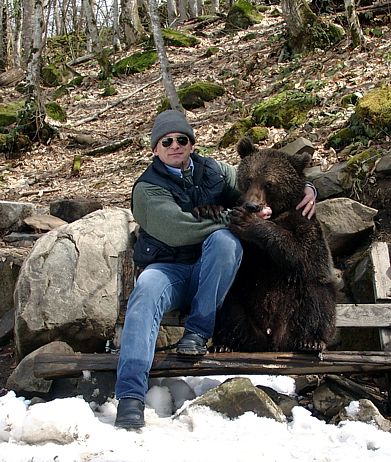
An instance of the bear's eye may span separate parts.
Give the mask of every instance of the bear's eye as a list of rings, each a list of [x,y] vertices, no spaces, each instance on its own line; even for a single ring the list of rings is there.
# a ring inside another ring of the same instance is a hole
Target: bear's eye
[[[266,182],[264,186],[264,189],[267,191],[271,191],[273,187],[272,183],[270,182]]]
[[[253,180],[251,178],[247,178],[244,183],[243,186],[244,186],[244,190],[246,190],[247,191],[250,187],[252,183]]]

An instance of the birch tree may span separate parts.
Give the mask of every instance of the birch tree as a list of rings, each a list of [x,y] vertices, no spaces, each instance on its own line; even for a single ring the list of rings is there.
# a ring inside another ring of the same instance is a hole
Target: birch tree
[[[93,9],[92,0],[83,0],[83,5],[89,38],[91,39],[92,46],[92,50],[100,66],[103,80],[107,79],[111,76],[112,72],[112,67],[108,56],[101,44],[99,37],[95,14]]]
[[[306,0],[281,0],[282,13],[286,22],[288,31],[288,46],[295,52],[300,52],[314,50],[315,48],[326,49],[339,42],[342,38],[344,34],[343,28],[334,24],[330,24],[319,19],[309,6]]]
[[[138,42],[141,37],[145,34],[144,28],[141,22],[138,11],[138,4],[137,0],[121,0],[120,6],[121,4],[120,26],[123,32],[123,40],[125,44],[127,49],[128,49],[134,44]]]
[[[157,11],[157,7],[156,0],[149,0],[149,12],[152,30],[157,53],[159,58],[165,92],[170,102],[171,108],[183,112],[183,108],[179,100],[172,78],[169,67],[169,63],[167,57],[162,35],[160,25],[160,20]]]
[[[0,0],[0,71],[4,71],[7,66],[8,57],[7,52],[7,11],[6,6],[4,0]]]
[[[112,8],[113,12],[112,36],[112,42],[114,50],[119,51],[121,51],[121,45],[119,33],[119,9],[118,0],[113,0]]]
[[[352,42],[353,47],[359,47],[357,46],[363,47],[365,46],[366,40],[359,21],[358,17],[356,13],[355,2],[354,0],[344,0],[346,14],[348,22],[350,34]]]

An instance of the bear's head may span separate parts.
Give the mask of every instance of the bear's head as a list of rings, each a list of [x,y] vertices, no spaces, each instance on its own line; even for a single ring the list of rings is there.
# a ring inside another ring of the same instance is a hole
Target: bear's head
[[[291,155],[275,149],[257,149],[249,138],[242,138],[236,147],[241,159],[238,169],[238,185],[241,196],[242,204],[250,211],[257,211],[267,206],[272,208],[273,217],[285,211],[296,207],[303,197],[305,184],[304,169],[310,163],[311,157],[308,153]]]

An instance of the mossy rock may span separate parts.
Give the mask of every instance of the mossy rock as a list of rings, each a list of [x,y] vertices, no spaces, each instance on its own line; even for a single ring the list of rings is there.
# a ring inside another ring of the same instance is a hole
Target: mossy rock
[[[352,105],[355,106],[359,100],[360,98],[360,96],[356,93],[350,93],[352,94],[347,94],[342,97],[341,100],[341,106],[345,108]]]
[[[17,122],[18,116],[19,111],[23,109],[24,105],[24,101],[19,101],[6,104],[0,104],[0,127],[5,127]]]
[[[69,93],[69,89],[74,89],[75,87],[79,87],[82,83],[85,77],[83,76],[78,76],[76,77],[66,84],[60,86],[53,92],[52,99],[54,101]]]
[[[228,130],[222,137],[219,142],[219,148],[226,148],[231,145],[236,144],[245,134],[252,126],[252,121],[251,117],[246,117],[248,118],[241,119],[233,124]]]
[[[179,47],[193,47],[199,44],[201,42],[197,38],[189,34],[186,34],[170,28],[162,29],[162,34],[163,40],[165,45]]]
[[[250,138],[253,142],[254,144],[258,144],[259,142],[267,139],[269,135],[269,131],[267,127],[261,126],[254,126],[256,127],[251,127],[245,134],[245,136]]]
[[[61,123],[66,121],[67,119],[66,111],[57,103],[53,101],[46,104],[45,107],[47,115],[52,119]]]
[[[230,31],[244,30],[255,24],[257,24],[261,22],[263,18],[263,14],[259,13],[256,7],[246,0],[237,0],[231,7],[228,13],[225,26],[225,30]]]
[[[123,74],[127,75],[131,74],[140,73],[148,69],[157,62],[158,58],[157,52],[153,50],[148,50],[150,51],[137,52],[116,62],[113,67],[113,75],[119,75]]]
[[[328,138],[326,144],[327,148],[331,147],[336,150],[340,150],[348,146],[354,142],[356,136],[354,131],[349,127],[345,127],[331,134]]]
[[[177,92],[178,97],[182,105],[185,109],[189,110],[205,106],[205,102],[211,101],[223,95],[225,91],[223,87],[217,84],[207,81],[202,81],[191,84],[186,84],[180,87]],[[165,97],[160,106],[158,112],[160,112],[170,108],[169,100]]]
[[[352,173],[363,178],[367,176],[368,172],[369,172],[374,168],[376,161],[382,157],[381,152],[371,146],[370,148],[361,151],[354,155],[347,161],[346,166],[347,170]]]
[[[313,95],[298,91],[287,90],[269,98],[255,106],[252,115],[254,125],[260,125],[268,127],[283,128],[288,129],[303,124],[306,120],[307,112],[318,103],[318,98]]]
[[[9,134],[0,134],[0,151],[5,153],[7,159],[14,159],[18,158],[21,153],[27,150],[31,147],[31,142],[28,136],[13,129]]]
[[[367,135],[371,137],[381,137],[391,134],[391,85],[385,85],[369,92],[358,101],[355,111],[355,121],[363,127]]]
[[[44,85],[51,87],[55,87],[67,83],[75,74],[69,70],[70,69],[63,65],[57,65],[51,64],[46,66],[41,69],[41,75]]]

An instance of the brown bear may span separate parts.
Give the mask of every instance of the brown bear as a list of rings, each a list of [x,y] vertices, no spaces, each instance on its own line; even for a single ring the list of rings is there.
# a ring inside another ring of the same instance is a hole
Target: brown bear
[[[331,256],[319,223],[316,218],[303,217],[301,210],[296,210],[296,205],[301,201],[305,185],[304,168],[309,164],[311,157],[307,154],[289,155],[281,151],[270,149],[257,150],[250,140],[242,138],[237,147],[241,159],[238,169],[238,184],[241,196],[241,207],[235,207],[231,214],[230,230],[242,240],[244,247],[243,260],[237,276],[217,316],[213,343],[216,349],[225,348],[236,351],[292,351],[303,350],[322,351],[334,333],[336,312],[336,294]],[[260,218],[260,211],[266,207],[271,208],[271,219]]]

